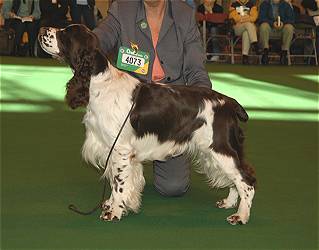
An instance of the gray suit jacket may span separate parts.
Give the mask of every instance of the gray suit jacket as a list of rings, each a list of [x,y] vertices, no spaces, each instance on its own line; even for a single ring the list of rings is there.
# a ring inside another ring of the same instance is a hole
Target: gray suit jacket
[[[168,0],[168,4],[165,12],[156,50],[166,76],[163,82],[167,83],[183,85],[183,84],[192,85],[196,84],[211,87],[211,83],[204,65],[204,53],[200,37],[193,10],[186,4],[179,0]],[[152,74],[152,69],[155,55],[149,26],[144,24],[147,23],[143,0],[117,0],[111,6],[107,17],[94,31],[100,41],[103,51],[107,54],[115,49],[117,53],[120,46],[125,46],[130,47],[130,41],[138,45],[140,50],[150,52],[150,61],[149,70],[147,75],[134,75],[143,81],[151,82]]]

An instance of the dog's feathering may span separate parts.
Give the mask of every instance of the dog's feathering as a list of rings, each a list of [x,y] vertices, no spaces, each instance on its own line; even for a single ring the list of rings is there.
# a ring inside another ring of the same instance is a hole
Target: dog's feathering
[[[129,211],[138,212],[141,204],[141,196],[145,183],[142,162],[149,160],[163,160],[183,153],[196,155],[199,163],[198,171],[206,175],[209,185],[216,188],[229,187],[230,191],[228,197],[216,203],[218,208],[231,208],[235,206],[240,198],[237,212],[226,219],[231,224],[244,224],[248,222],[255,190],[256,179],[252,167],[244,160],[244,137],[243,132],[239,125],[240,121],[246,122],[248,118],[246,111],[236,100],[204,87],[183,86],[160,84],[146,84],[124,72],[118,70],[109,63],[99,48],[99,43],[97,37],[82,25],[72,25],[62,30],[47,28],[41,29],[39,36],[40,43],[43,49],[55,57],[61,58],[72,67],[74,75],[67,85],[66,101],[71,108],[86,107],[86,113],[83,120],[86,128],[86,137],[82,151],[83,158],[104,172],[103,177],[108,178],[112,191],[109,199],[104,202],[101,218],[108,221],[119,219]],[[135,105],[127,122],[112,153],[109,165],[104,169],[105,161],[114,140],[133,103],[135,99]]]

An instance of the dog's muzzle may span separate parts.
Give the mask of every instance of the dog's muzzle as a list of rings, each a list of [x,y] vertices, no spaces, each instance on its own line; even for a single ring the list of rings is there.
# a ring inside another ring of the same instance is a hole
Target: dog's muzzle
[[[43,50],[49,54],[57,57],[60,51],[59,50],[57,38],[57,33],[59,30],[55,28],[49,27],[42,27],[39,32],[38,36],[38,40]]]

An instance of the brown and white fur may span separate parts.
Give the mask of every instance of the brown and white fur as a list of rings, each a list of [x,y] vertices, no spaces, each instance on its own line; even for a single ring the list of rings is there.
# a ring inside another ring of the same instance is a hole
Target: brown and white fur
[[[249,219],[256,182],[253,169],[244,161],[243,144],[244,136],[238,121],[248,121],[248,115],[242,107],[236,100],[204,87],[181,86],[161,84],[146,84],[126,73],[118,70],[109,63],[100,50],[97,37],[82,25],[71,25],[65,29],[43,28],[39,35],[39,40],[43,49],[55,57],[61,58],[70,65],[74,73],[73,78],[67,84],[66,100],[69,106],[74,109],[80,106],[86,107],[86,113],[83,120],[86,128],[86,137],[82,152],[84,159],[99,169],[103,169],[103,176],[109,180],[112,190],[110,198],[104,202],[101,218],[108,221],[119,220],[129,211],[138,212],[141,205],[141,196],[145,183],[142,163],[146,161],[163,160],[183,153],[197,155],[200,164],[199,172],[205,174],[211,187],[221,188],[229,187],[229,193],[228,197],[216,203],[217,207],[226,209],[235,207],[240,197],[238,211],[226,219],[231,224],[246,224]],[[106,159],[112,145],[131,107],[134,99],[135,105],[127,123],[126,123],[112,154],[108,166],[104,169]]]

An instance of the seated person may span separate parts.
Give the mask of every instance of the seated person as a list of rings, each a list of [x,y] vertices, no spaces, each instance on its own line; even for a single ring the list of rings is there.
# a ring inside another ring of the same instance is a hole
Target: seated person
[[[223,7],[218,4],[217,4],[216,0],[204,0],[203,4],[199,5],[197,9],[198,12],[202,14],[213,13],[223,13]],[[217,39],[212,38],[211,43],[208,43],[207,50],[207,52],[212,53],[219,53],[220,49],[219,44]],[[218,25],[210,22],[206,22],[206,28],[208,33],[208,37],[218,34]],[[219,57],[218,56],[214,56],[208,59],[211,61],[218,61]]]
[[[258,15],[257,8],[253,0],[238,0],[231,4],[229,12],[229,18],[234,20],[235,24],[233,28],[237,36],[242,36],[242,60],[243,64],[248,64],[248,57],[250,46],[254,49],[256,54],[258,54],[258,50],[257,33],[255,24],[254,24],[257,19]]]
[[[195,0],[181,0],[184,1],[193,9],[196,9],[196,5],[194,1]]]
[[[63,28],[67,26],[68,24],[67,16],[68,8],[68,0],[40,0],[40,6],[41,14],[40,23],[40,27],[50,27]],[[51,57],[46,53],[44,52],[40,46],[38,46],[38,56],[43,57]]]
[[[84,23],[89,29],[93,30],[96,26],[94,12],[95,4],[95,0],[69,0],[71,18],[73,23],[78,24],[82,23],[82,18],[83,16]]]
[[[311,16],[319,16],[319,0],[302,0],[301,3],[302,7],[306,10],[308,15]]]
[[[302,7],[305,9],[307,14],[313,18],[313,21],[316,27],[316,46],[317,56],[319,59],[319,0],[302,0],[301,3]]]
[[[67,16],[68,8],[68,4],[67,0],[40,0],[40,8],[41,12],[40,25],[42,27],[46,27],[44,26],[50,27],[63,28],[67,26],[68,25]]]
[[[1,13],[0,14],[0,27],[2,28],[4,25],[4,19]],[[0,0],[0,9],[1,9],[3,4],[3,0]]]
[[[21,55],[22,49],[20,45],[22,37],[24,32],[27,31],[28,35],[28,43],[30,52],[30,56],[34,56],[34,45],[36,40],[39,20],[41,12],[40,14],[39,0],[4,0],[2,9],[2,13],[5,19],[5,28],[12,28],[15,32],[15,55]]]
[[[294,12],[293,8],[290,2],[282,0],[264,0],[260,6],[259,19],[260,26],[259,30],[260,34],[260,42],[263,49],[262,64],[268,64],[269,62],[268,54],[269,50],[269,36],[282,36],[281,54],[280,59],[281,64],[287,65],[288,63],[287,56],[293,36],[294,31],[294,27],[293,25],[295,21]]]

